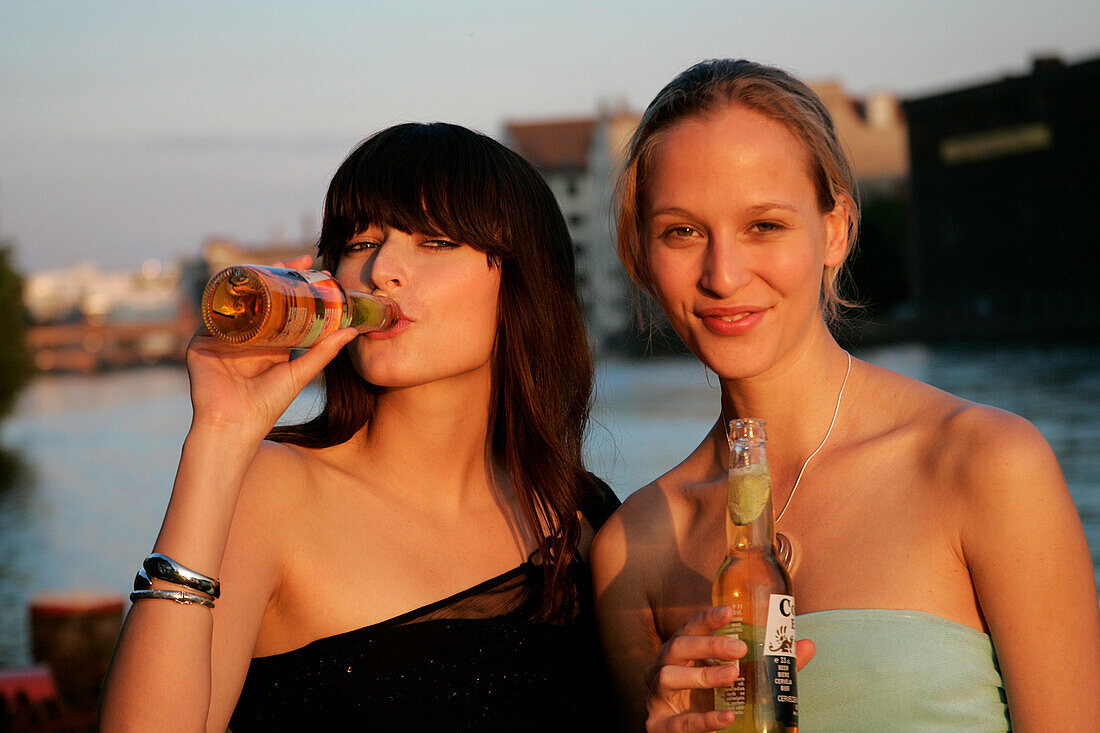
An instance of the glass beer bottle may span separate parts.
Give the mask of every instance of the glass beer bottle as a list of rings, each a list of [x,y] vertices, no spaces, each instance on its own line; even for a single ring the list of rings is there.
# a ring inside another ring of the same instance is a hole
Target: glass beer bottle
[[[289,347],[309,347],[325,336],[347,326],[353,326],[363,332],[381,330],[391,326],[401,317],[397,306],[391,299],[357,291],[346,291],[331,275],[318,271],[251,265],[237,265],[225,269],[213,276],[205,287],[201,302],[202,318],[211,335],[227,343],[244,346]]]
[[[789,574],[776,557],[771,497],[771,481],[767,462],[765,422],[759,419],[738,419],[730,422],[731,459],[728,478],[726,523],[728,550],[712,589],[712,605],[727,605],[734,609],[733,622],[714,633],[739,638],[748,645],[748,653],[738,662],[739,676],[733,684],[715,689],[715,710],[734,710],[735,722],[722,730],[735,733],[795,733],[798,723],[795,653],[794,606]]]

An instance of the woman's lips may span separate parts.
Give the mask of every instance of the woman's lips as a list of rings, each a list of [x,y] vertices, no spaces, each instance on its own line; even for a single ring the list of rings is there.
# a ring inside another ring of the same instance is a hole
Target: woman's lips
[[[414,322],[402,316],[394,325],[386,329],[378,331],[371,331],[363,334],[369,338],[377,340],[384,340],[395,336],[402,332]]]
[[[705,328],[715,334],[725,336],[732,336],[741,335],[750,331],[760,323],[763,317],[765,310],[742,308],[724,308],[720,309],[708,309],[700,312],[699,316]]]

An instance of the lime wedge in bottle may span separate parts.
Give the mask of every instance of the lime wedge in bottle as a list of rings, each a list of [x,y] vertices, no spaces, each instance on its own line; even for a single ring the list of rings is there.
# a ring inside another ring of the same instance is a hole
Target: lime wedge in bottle
[[[746,525],[752,523],[761,515],[771,496],[771,481],[766,466],[757,464],[745,469],[732,469],[729,473],[728,510],[732,521],[738,525]]]

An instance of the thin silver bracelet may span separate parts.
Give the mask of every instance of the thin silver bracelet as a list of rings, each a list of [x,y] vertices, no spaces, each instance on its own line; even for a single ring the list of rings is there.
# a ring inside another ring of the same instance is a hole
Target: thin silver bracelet
[[[149,599],[160,599],[171,600],[177,603],[186,605],[197,604],[213,609],[215,604],[211,598],[200,594],[183,591],[151,589],[147,590],[135,590],[130,595],[130,600],[134,602]]]
[[[165,555],[158,553],[153,553],[146,558],[141,565],[143,569],[151,579],[157,579],[179,585],[209,596],[215,599],[220,596],[220,582],[183,566]]]

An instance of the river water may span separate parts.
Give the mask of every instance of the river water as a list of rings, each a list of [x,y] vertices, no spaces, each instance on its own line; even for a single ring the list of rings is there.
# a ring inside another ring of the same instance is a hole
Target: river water
[[[180,447],[190,418],[186,373],[177,367],[150,367],[90,376],[40,376],[21,396],[15,412],[0,427],[0,446],[22,467],[0,487],[0,668],[29,662],[27,604],[39,592],[86,590],[127,594],[137,566],[151,547],[167,502]],[[1054,447],[1086,530],[1095,568],[1100,569],[1100,347],[934,347],[903,345],[857,351],[856,355],[962,396],[1019,413],[1034,423]],[[645,362],[603,361],[598,370],[598,402],[587,448],[590,467],[623,496],[662,473],[694,448],[717,415],[717,380],[692,359],[675,358]],[[302,418],[317,407],[317,392],[307,390],[291,409],[287,419]]]

